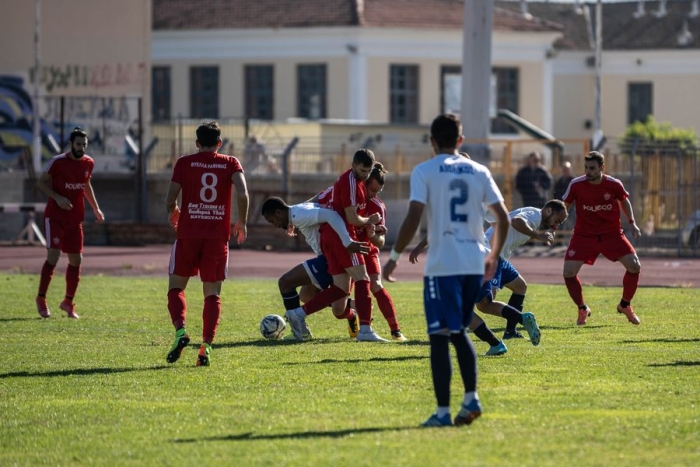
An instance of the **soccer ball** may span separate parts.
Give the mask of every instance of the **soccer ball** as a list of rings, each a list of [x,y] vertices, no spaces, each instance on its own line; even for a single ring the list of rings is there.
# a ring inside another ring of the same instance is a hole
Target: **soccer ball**
[[[265,339],[274,340],[280,339],[283,337],[286,330],[286,322],[281,316],[274,314],[269,314],[264,317],[260,323],[260,332]]]

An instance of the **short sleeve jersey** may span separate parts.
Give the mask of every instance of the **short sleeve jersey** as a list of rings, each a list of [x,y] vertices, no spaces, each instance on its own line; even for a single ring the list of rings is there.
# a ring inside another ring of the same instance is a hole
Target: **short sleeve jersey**
[[[177,233],[178,238],[194,238],[229,239],[231,227],[230,223],[232,187],[231,176],[237,172],[242,172],[242,168],[238,160],[234,157],[216,153],[206,152],[201,152],[179,158],[174,167],[171,181],[179,184],[182,188],[182,203],[180,219],[178,224]]]
[[[329,187],[318,195],[317,202],[320,206],[332,209],[333,193],[333,186]]]
[[[486,249],[484,242],[484,214],[482,205],[490,205],[501,202],[503,198],[487,167],[458,155],[441,154],[414,167],[410,181],[410,200],[419,202],[426,205],[428,220],[428,239],[430,244],[424,272],[425,276],[441,276],[483,274]]]
[[[290,206],[290,220],[292,224],[300,229],[309,245],[316,255],[321,255],[319,225],[319,211],[324,208],[317,204],[309,203],[302,203]]]
[[[366,207],[364,213],[362,213],[363,216],[368,217],[377,212],[381,217],[380,225],[385,226],[386,208],[383,202],[379,197],[375,196],[366,203]],[[358,240],[364,242],[371,242],[364,228],[360,228],[358,232]],[[371,249],[369,255],[378,255],[379,249],[374,245],[370,243]]]
[[[53,198],[49,198],[45,210],[45,217],[69,223],[81,223],[84,219],[85,208],[84,203],[84,191],[94,169],[94,160],[87,155],[77,159],[72,159],[67,153],[55,156],[50,160],[45,170],[52,177],[52,187],[55,192],[69,200],[73,207],[69,210],[61,209]]]
[[[618,201],[624,201],[629,195],[620,181],[613,177],[603,174],[602,181],[598,184],[590,183],[584,175],[573,179],[563,197],[563,201],[568,204],[575,204],[576,220],[574,230],[577,235],[597,235],[621,231],[622,227],[620,220],[620,206]]]
[[[516,218],[522,219],[531,229],[535,230],[539,228],[542,220],[542,214],[541,209],[533,207],[524,207],[510,212],[508,217],[512,220]],[[508,259],[516,249],[530,240],[530,237],[516,230],[510,225],[508,232],[501,254],[501,258]],[[494,232],[494,227],[489,227],[486,233],[486,238],[489,244]],[[496,221],[490,212],[486,214],[486,221],[490,223]]]
[[[345,208],[352,206],[357,206],[358,213],[362,213],[366,206],[366,192],[364,182],[355,177],[353,170],[349,169],[338,178],[334,184],[331,206],[343,219],[346,223],[346,226],[353,239],[356,239],[355,227],[348,223],[345,212]]]

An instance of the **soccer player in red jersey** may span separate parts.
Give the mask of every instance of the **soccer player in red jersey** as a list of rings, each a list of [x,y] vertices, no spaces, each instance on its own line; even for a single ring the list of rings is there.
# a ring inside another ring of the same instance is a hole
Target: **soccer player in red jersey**
[[[231,210],[232,184],[235,188],[238,219],[232,230],[238,244],[243,243],[247,236],[247,222],[249,199],[243,170],[237,158],[217,153],[222,144],[220,127],[215,121],[203,122],[196,130],[198,153],[180,157],[175,165],[165,201],[170,223],[177,231],[177,239],[172,249],[169,268],[168,309],[176,332],[174,344],[167,356],[167,362],[175,363],[190,340],[185,328],[187,306],[184,291],[190,278],[199,274],[203,285],[204,300],[202,337],[203,341],[198,353],[197,366],[209,366],[211,347],[219,322],[221,310],[220,294],[223,281],[227,277],[228,263],[228,244],[231,231]],[[176,202],[182,191],[181,209]]]
[[[386,216],[386,207],[378,195],[384,187],[386,170],[381,163],[376,162],[372,171],[365,184],[368,199],[364,213],[365,217],[377,213],[381,218],[379,224],[366,226],[359,231],[358,238],[362,241],[368,240],[372,246],[369,254],[365,257],[366,269],[370,279],[370,289],[376,300],[380,310],[389,325],[392,340],[401,341],[407,341],[406,337],[401,333],[394,304],[391,296],[383,286],[381,279],[382,275],[379,260],[379,249],[384,246],[387,231],[385,222]]]
[[[46,302],[46,294],[56,265],[62,252],[67,253],[69,263],[66,270],[66,284],[65,297],[59,306],[71,318],[78,319],[73,301],[79,283],[83,244],[84,198],[90,204],[98,223],[104,222],[104,216],[98,205],[90,180],[94,165],[93,159],[85,153],[88,143],[87,133],[77,126],[70,135],[71,150],[52,158],[37,183],[38,188],[49,197],[44,214],[45,234],[47,241],[47,258],[42,268],[36,303],[39,315],[47,319],[51,314]]]
[[[371,302],[369,277],[365,268],[364,256],[357,253],[349,253],[340,240],[337,234],[327,223],[320,227],[321,248],[328,263],[328,271],[333,277],[333,285],[317,295],[302,307],[288,311],[286,315],[293,329],[303,329],[305,325],[305,316],[334,302],[345,298],[350,293],[351,281],[355,282],[355,300],[360,322],[360,330],[356,338],[360,341],[389,342],[376,334],[371,327]],[[375,162],[373,151],[366,149],[359,149],[353,156],[352,167],[340,176],[334,184],[331,206],[343,218],[352,239],[357,241],[357,228],[361,228],[369,224],[377,224],[382,218],[376,213],[368,217],[362,215],[366,206],[367,199],[364,181],[368,179]]]
[[[564,280],[570,296],[578,308],[577,325],[585,325],[592,312],[583,299],[582,285],[577,275],[583,264],[593,265],[599,254],[603,254],[609,261],[619,261],[627,269],[623,279],[622,299],[617,307],[618,312],[624,314],[631,323],[636,325],[641,322],[630,304],[638,286],[641,264],[635,250],[624,234],[620,219],[620,209],[624,213],[632,230],[633,238],[639,238],[642,234],[635,221],[629,195],[620,181],[603,173],[605,166],[605,156],[597,151],[591,151],[585,158],[585,175],[573,179],[562,198],[568,208],[575,203],[576,221],[575,228],[566,253],[563,271]]]

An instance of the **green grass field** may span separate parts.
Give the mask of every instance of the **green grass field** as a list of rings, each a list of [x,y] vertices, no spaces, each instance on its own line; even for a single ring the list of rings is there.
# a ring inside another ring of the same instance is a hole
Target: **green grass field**
[[[639,289],[634,304],[643,324],[634,327],[614,311],[621,289],[587,287],[584,292],[593,313],[588,326],[576,327],[576,313],[563,286],[530,286],[525,308],[536,313],[543,333],[541,346],[533,348],[527,340],[507,341],[509,353],[502,357],[482,357],[489,346],[476,341],[479,358],[479,391],[485,414],[470,427],[422,429],[417,426],[435,410],[419,282],[389,284],[408,343],[357,343],[348,339],[346,326],[325,310],[307,319],[316,339],[308,343],[263,341],[257,328],[262,315],[282,312],[275,281],[233,280],[224,283],[222,317],[209,368],[195,368],[196,351],[201,339],[201,287],[197,278],[188,289],[189,312],[188,329],[194,343],[173,366],[164,362],[174,334],[166,307],[166,278],[83,277],[76,301],[81,320],[68,320],[58,307],[64,285],[62,274],[55,275],[48,299],[54,315],[41,321],[33,307],[38,277],[20,274],[0,276],[2,303],[0,390],[0,465],[35,466],[39,465],[318,466],[471,466],[700,466],[700,327],[698,323],[700,289]],[[461,400],[461,381],[456,374],[452,385],[453,416]],[[389,329],[375,306],[375,328],[386,337]],[[500,336],[504,321],[489,316],[486,320]]]

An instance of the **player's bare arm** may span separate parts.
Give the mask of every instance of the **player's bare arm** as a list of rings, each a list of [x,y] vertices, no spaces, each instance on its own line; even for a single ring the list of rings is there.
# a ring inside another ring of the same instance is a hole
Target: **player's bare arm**
[[[176,229],[179,221],[180,214],[180,210],[177,204],[178,197],[181,190],[181,186],[179,183],[171,181],[169,185],[165,200],[165,204],[168,215],[169,222],[172,227]]]
[[[52,176],[48,172],[44,172],[41,176],[37,181],[37,186],[39,189],[41,191],[49,197],[54,199],[60,208],[65,210],[69,210],[73,207],[71,202],[65,197],[59,194],[53,190],[52,185]]]
[[[394,247],[394,250],[399,253],[403,252],[410,242],[419,226],[425,205],[417,201],[411,201],[409,204],[409,208],[405,218],[398,232]]]
[[[553,233],[549,231],[541,231],[531,228],[524,219],[516,216],[511,220],[511,224],[513,229],[531,238],[542,242],[547,245],[551,245],[553,241],[554,237]]]
[[[377,213],[373,213],[372,215],[368,217],[360,216],[357,211],[357,206],[352,205],[345,208],[345,211],[347,222],[356,227],[361,227],[370,224],[374,225],[381,221],[381,215]]]
[[[641,237],[641,230],[637,225],[633,213],[633,207],[628,197],[624,201],[620,202],[620,206],[623,212],[627,218],[631,228],[632,234],[635,239]]]
[[[345,223],[338,213],[332,210],[323,208],[317,208],[319,224],[320,223],[324,222],[329,224],[337,234],[343,244],[348,250],[351,253],[360,253],[365,254],[369,253],[370,248],[368,244],[363,242],[354,242],[348,232]]]
[[[242,172],[237,172],[232,175],[231,180],[236,190],[236,200],[237,204],[238,220],[234,225],[233,232],[238,244],[242,244],[247,239],[247,222],[249,206],[249,195],[247,190],[247,186],[245,178]]]
[[[501,252],[507,236],[508,229],[510,226],[510,221],[507,210],[503,202],[488,205],[488,208],[494,216],[496,220],[496,224],[494,227],[494,232],[491,244],[492,248],[485,260],[485,264],[484,283],[492,278],[496,270]]]
[[[96,218],[96,222],[100,223],[104,222],[104,215],[99,206],[96,199],[94,194],[94,190],[89,179],[88,180],[84,192],[85,197],[92,209]]]

